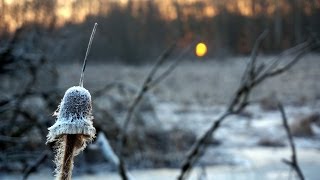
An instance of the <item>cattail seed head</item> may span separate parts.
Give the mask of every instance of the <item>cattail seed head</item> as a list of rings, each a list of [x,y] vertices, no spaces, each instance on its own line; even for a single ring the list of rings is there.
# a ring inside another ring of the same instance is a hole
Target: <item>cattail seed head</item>
[[[52,142],[58,139],[61,135],[72,134],[79,134],[84,135],[88,137],[88,139],[92,139],[95,135],[96,130],[93,126],[92,121],[93,120],[92,111],[91,95],[90,95],[89,91],[82,87],[78,86],[74,86],[67,90],[55,115],[57,119],[54,125],[48,128],[49,132],[47,138],[47,142]]]

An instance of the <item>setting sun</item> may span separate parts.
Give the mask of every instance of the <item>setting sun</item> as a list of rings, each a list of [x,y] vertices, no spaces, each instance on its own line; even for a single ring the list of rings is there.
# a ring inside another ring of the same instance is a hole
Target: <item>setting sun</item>
[[[201,42],[197,44],[195,50],[196,55],[199,57],[203,57],[207,52],[207,46],[202,42]]]

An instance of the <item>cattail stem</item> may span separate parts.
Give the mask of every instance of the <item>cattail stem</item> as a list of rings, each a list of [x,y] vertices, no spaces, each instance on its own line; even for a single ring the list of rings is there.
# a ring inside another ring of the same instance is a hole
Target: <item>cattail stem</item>
[[[59,172],[58,179],[61,180],[70,180],[72,175],[73,163],[73,161],[75,153],[75,147],[77,143],[77,139],[78,139],[76,134],[68,134],[70,135],[65,135],[64,140],[65,141],[64,152],[61,167],[61,171]]]
[[[92,42],[93,40],[97,25],[99,24],[95,23],[94,28],[93,27],[92,33],[90,37],[87,49],[84,60],[81,74],[79,85],[80,87],[84,87],[83,86],[84,73],[86,66],[87,57],[90,51]]]

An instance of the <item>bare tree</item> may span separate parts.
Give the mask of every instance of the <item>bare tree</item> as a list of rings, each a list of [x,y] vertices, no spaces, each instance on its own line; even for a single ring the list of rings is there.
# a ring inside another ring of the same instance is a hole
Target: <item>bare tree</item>
[[[275,36],[274,37],[277,49],[278,48],[280,47],[280,45],[282,37],[282,20],[281,9],[280,2],[278,0],[274,0],[274,2],[276,6],[275,12],[274,15],[274,32]]]
[[[302,40],[302,15],[303,7],[302,5],[303,1],[299,0],[288,0],[289,3],[291,7],[291,11],[293,15],[293,20],[292,18],[293,23],[294,33],[294,37],[295,43],[300,43]]]

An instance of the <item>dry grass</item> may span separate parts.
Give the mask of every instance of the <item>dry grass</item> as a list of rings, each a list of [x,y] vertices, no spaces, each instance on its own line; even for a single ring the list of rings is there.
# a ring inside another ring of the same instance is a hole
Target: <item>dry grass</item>
[[[166,80],[152,91],[161,101],[172,101],[184,103],[196,103],[210,105],[223,104],[227,103],[231,95],[238,85],[248,59],[236,57],[224,60],[225,61],[191,60],[187,61],[181,64]],[[320,77],[320,55],[309,54],[294,67],[284,74],[267,81],[253,92],[252,99],[268,98],[276,96],[283,102],[296,104],[300,104],[320,98],[320,85],[318,81]],[[147,65],[141,66],[132,66],[109,64],[97,64],[91,63],[87,68],[87,73],[85,79],[85,86],[92,91],[103,87],[106,83],[114,81],[121,81],[136,85],[138,88],[142,83],[151,66]],[[59,87],[66,88],[71,84],[78,81],[80,64],[70,64],[59,67],[60,74]],[[273,57],[261,57],[258,61],[267,61]]]

